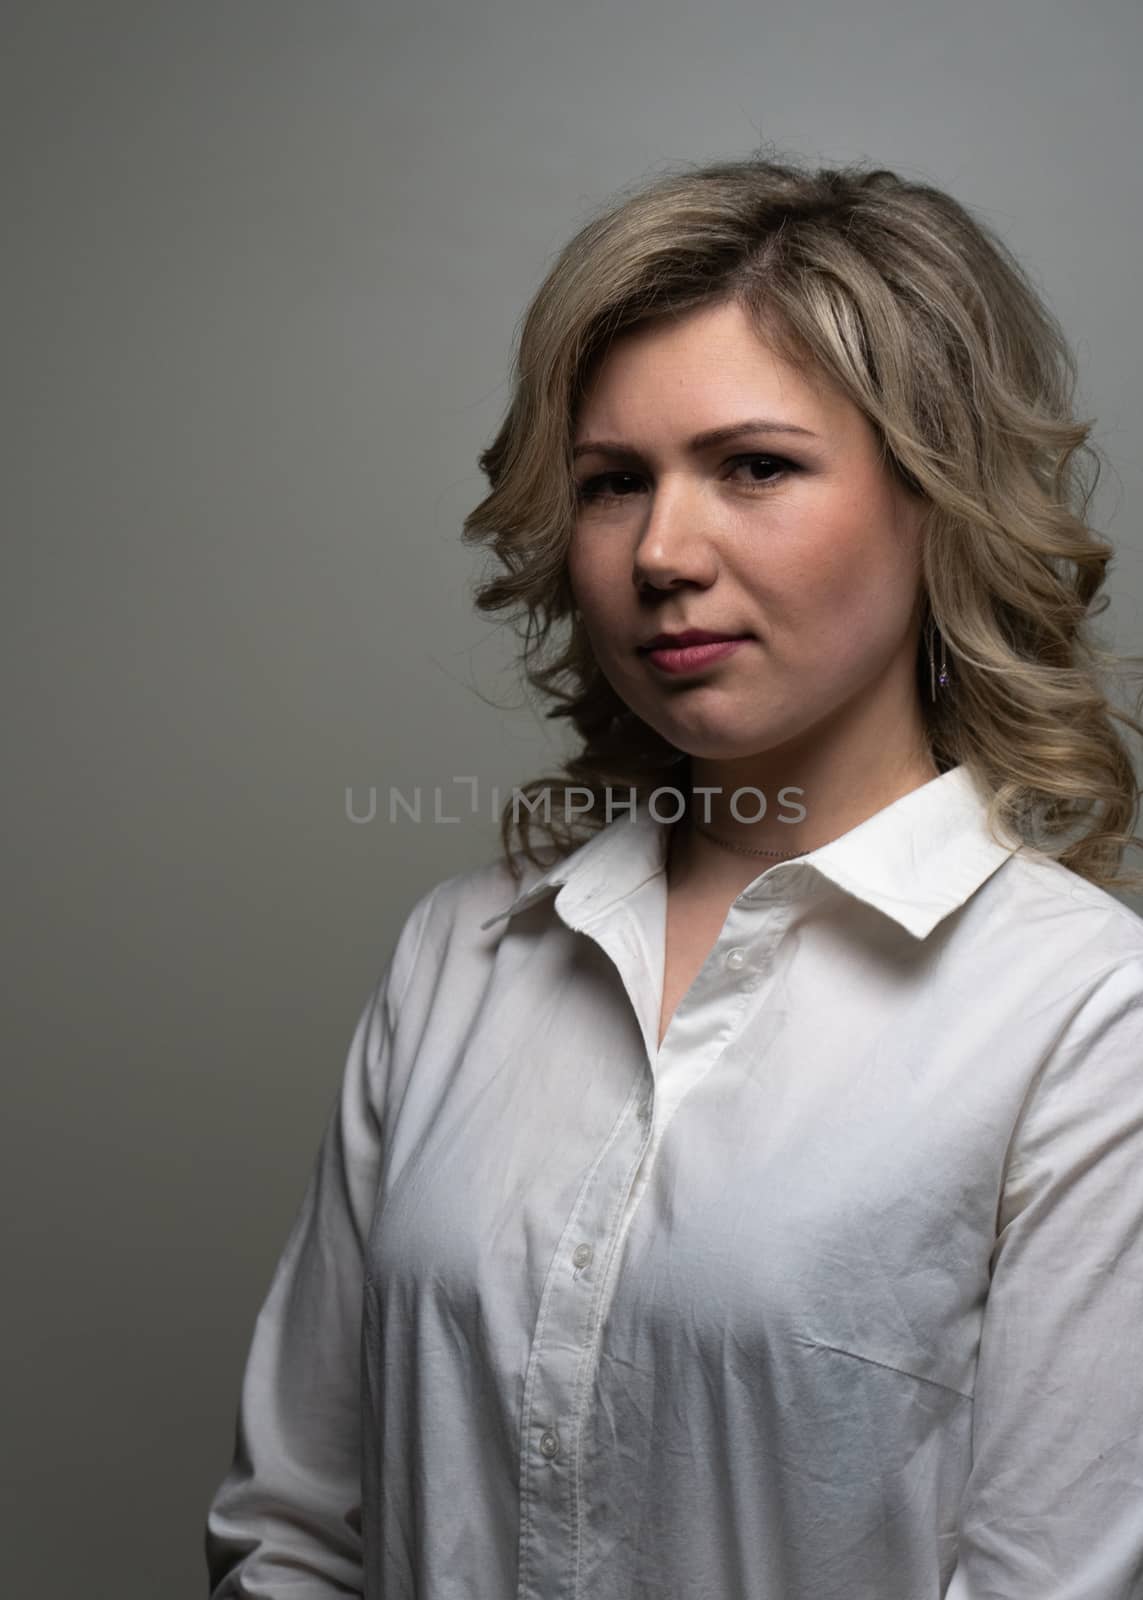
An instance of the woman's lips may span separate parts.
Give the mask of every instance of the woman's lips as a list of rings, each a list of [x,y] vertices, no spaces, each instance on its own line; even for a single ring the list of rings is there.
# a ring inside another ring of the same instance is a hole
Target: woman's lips
[[[738,638],[672,648],[663,647],[644,652],[648,659],[658,668],[669,673],[683,673],[692,672],[724,658],[749,641],[747,636]]]

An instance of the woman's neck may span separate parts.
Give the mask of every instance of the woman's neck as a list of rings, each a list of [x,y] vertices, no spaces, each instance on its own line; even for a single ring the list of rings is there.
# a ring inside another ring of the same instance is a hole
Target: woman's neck
[[[821,796],[811,805],[811,791],[797,799],[807,812],[803,819],[787,822],[779,821],[780,806],[756,823],[739,821],[730,811],[729,794],[689,794],[686,814],[671,828],[666,867],[670,888],[694,893],[708,888],[712,896],[734,895],[772,866],[831,842],[906,794],[940,776],[934,761],[926,755],[923,761],[896,775],[883,774],[863,785],[837,790],[833,796]],[[744,798],[740,809],[746,811],[754,802],[753,796]],[[782,854],[745,854],[744,850],[778,852]],[[696,820],[718,838],[695,826]]]

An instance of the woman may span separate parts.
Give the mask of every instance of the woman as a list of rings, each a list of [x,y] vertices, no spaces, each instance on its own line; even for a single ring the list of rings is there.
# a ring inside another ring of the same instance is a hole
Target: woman
[[[411,910],[357,1028],[316,1167],[252,1337],[233,1461],[208,1513],[207,1549],[214,1600],[247,1595],[835,1600],[1125,1600],[1143,1594],[1143,1388],[1136,1377],[1143,1291],[1143,922],[1108,891],[1139,880],[1117,870],[1139,806],[1133,769],[1100,673],[1115,660],[1088,633],[1112,549],[1089,528],[1074,459],[1090,429],[1071,415],[1075,365],[1061,333],[1004,245],[947,194],[861,165],[815,172],[756,157],[660,177],[587,224],[563,252],[527,314],[509,416],[482,460],[492,491],[465,523],[505,567],[477,596],[486,611],[521,604],[539,628],[523,652],[531,680],[575,726],[578,753],[504,809],[504,858],[436,884]],[[571,622],[564,650],[545,667],[531,657],[558,619]]]

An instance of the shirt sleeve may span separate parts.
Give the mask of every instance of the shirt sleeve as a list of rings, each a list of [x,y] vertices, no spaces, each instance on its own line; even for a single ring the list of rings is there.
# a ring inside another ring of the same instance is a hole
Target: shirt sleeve
[[[432,892],[415,905],[356,1025],[340,1084],[303,1197],[255,1324],[240,1391],[232,1462],[210,1505],[204,1534],[211,1600],[315,1600],[363,1593],[360,1346],[365,1253],[379,1180],[382,1117],[396,1016],[414,967]]]
[[[945,1600],[1140,1600],[1143,1595],[1143,1218],[1143,955],[1116,966],[1080,1007],[1030,1093],[1010,1145],[980,1344],[974,1397],[972,1466],[960,1508],[956,1563]]]

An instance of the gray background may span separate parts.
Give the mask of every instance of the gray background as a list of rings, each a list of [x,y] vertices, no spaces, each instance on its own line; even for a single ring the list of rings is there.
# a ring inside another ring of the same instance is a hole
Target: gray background
[[[412,902],[435,881],[496,855],[490,791],[546,771],[561,746],[515,685],[510,632],[470,608],[484,556],[459,544],[460,521],[485,491],[475,458],[501,417],[514,327],[556,249],[608,194],[671,163],[745,155],[763,138],[809,160],[868,158],[948,188],[999,228],[1031,270],[1079,352],[1085,408],[1111,461],[1094,514],[1119,547],[1107,625],[1118,648],[1142,651],[1140,261],[1143,254],[1143,16],[1134,1],[800,4],[585,3],[364,5],[360,0],[8,3],[1,99],[5,155],[4,638],[12,754],[6,776],[6,1107],[5,1582],[13,1594],[186,1598],[205,1593],[201,1522],[230,1456],[238,1384],[254,1319],[305,1183],[358,1013]],[[387,822],[388,785],[441,790],[450,823]],[[346,819],[348,785],[364,811],[370,784],[380,790],[373,824]],[[460,776],[475,778],[482,815],[473,816]]]

